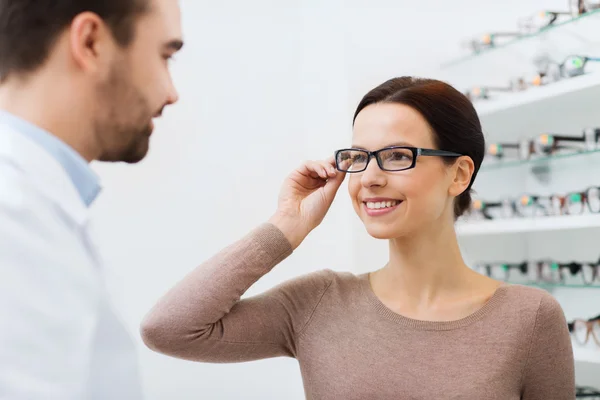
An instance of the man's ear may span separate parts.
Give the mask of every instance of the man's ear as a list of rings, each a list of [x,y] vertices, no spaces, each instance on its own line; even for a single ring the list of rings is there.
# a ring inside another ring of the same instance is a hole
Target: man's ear
[[[81,69],[87,71],[97,71],[102,63],[101,56],[107,52],[112,42],[109,28],[97,14],[90,12],[82,12],[74,18],[69,29],[69,45],[72,57],[76,65]]]
[[[452,183],[449,189],[449,194],[455,197],[461,194],[468,188],[475,169],[473,160],[467,156],[460,156],[456,161],[453,170],[454,175]]]

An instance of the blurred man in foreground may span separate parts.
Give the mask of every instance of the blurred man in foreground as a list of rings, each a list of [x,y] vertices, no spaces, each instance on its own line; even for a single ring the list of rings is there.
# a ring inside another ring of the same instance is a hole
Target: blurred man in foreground
[[[103,280],[103,268],[88,231],[88,209],[100,191],[100,183],[88,164],[93,160],[134,163],[142,160],[148,151],[153,122],[166,106],[177,102],[177,96],[168,68],[169,59],[182,47],[179,4],[176,0],[0,0],[0,327],[0,399],[88,399],[133,400],[142,398],[134,343],[111,308]]]

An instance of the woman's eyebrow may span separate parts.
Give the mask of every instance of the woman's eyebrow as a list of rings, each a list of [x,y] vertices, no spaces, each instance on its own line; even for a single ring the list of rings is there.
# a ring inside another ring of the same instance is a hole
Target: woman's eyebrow
[[[415,147],[410,143],[403,141],[399,141],[397,142],[393,142],[386,145],[383,148],[395,146],[402,146]],[[352,144],[351,147],[363,150],[367,150],[365,147],[358,144]]]

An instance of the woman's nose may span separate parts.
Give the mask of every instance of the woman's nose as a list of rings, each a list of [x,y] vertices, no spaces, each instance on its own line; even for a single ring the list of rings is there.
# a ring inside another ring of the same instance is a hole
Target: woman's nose
[[[366,169],[362,173],[361,180],[361,184],[365,187],[381,186],[385,186],[386,182],[385,172],[381,170],[375,158],[371,158],[368,163]]]

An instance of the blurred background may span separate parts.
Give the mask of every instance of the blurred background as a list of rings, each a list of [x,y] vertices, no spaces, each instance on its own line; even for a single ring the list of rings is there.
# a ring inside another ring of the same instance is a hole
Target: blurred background
[[[282,179],[304,160],[326,158],[336,149],[350,144],[353,109],[367,91],[393,76],[412,75],[445,80],[474,99],[490,149],[475,185],[477,200],[471,213],[457,223],[462,249],[470,265],[498,278],[543,287],[558,298],[572,327],[579,385],[600,386],[600,344],[585,339],[586,321],[600,314],[600,276],[594,276],[600,254],[600,197],[594,185],[600,186],[600,159],[595,128],[600,126],[600,63],[584,57],[600,57],[600,10],[594,11],[597,2],[581,2],[588,10],[569,0],[439,1],[378,0],[226,1],[182,0],[185,47],[171,66],[180,97],[179,103],[167,109],[152,138],[150,155],[138,165],[93,164],[103,181],[103,192],[93,209],[99,246],[105,255],[114,299],[137,341],[147,399],[304,399],[298,362],[284,358],[234,365],[198,364],[157,355],[143,346],[138,334],[140,320],[161,295],[193,268],[273,214]],[[360,273],[379,268],[387,261],[387,243],[370,238],[353,212],[344,184],[327,217],[295,253],[250,289],[247,296],[260,292],[284,280],[322,268]]]

